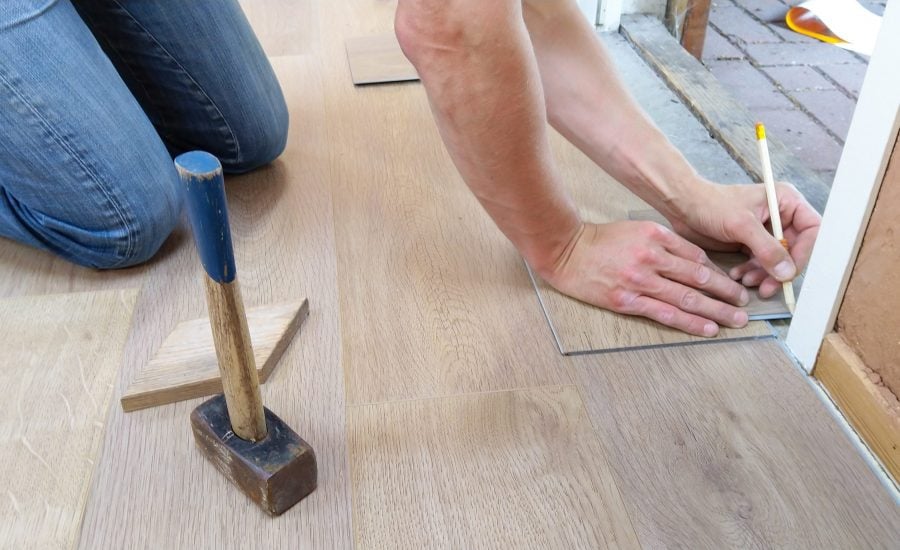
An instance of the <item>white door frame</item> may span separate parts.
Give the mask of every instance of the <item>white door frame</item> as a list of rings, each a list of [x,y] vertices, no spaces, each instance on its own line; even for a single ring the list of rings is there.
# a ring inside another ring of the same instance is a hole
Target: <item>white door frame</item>
[[[808,267],[794,317],[785,342],[808,373],[812,371],[824,337],[834,329],[836,319],[884,174],[900,124],[900,1],[888,2],[874,52],[869,64],[823,217],[823,222]]]

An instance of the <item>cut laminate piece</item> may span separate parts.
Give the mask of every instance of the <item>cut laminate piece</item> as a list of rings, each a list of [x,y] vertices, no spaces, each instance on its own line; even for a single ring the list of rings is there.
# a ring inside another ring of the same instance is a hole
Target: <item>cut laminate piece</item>
[[[671,36],[656,16],[633,15],[622,18],[621,32],[634,46],[638,52],[671,87],[717,140],[721,143],[741,166],[758,181],[762,181],[759,157],[754,134],[754,125],[756,121],[742,104],[732,97],[703,65],[680,46],[677,40]],[[823,211],[830,189],[818,175],[797,159],[776,137],[769,135],[768,142],[775,179],[792,182],[819,212]]]
[[[128,412],[215,394],[223,391],[209,319],[205,317],[179,323],[166,339],[155,355],[131,383],[121,398],[122,409]],[[248,309],[246,313],[260,383],[265,383],[277,365],[281,356],[296,334],[309,312],[308,300],[304,300]]]
[[[784,300],[783,290],[779,290],[776,294],[768,298],[762,298],[756,288],[749,289],[750,301],[743,309],[747,312],[750,320],[770,320],[791,318],[791,314]],[[747,256],[739,252],[732,253],[711,251],[707,253],[713,262],[727,273],[730,269],[739,265],[747,260]],[[629,212],[629,219],[634,220],[654,221],[672,229],[670,224],[658,211],[650,209],[648,210],[634,210]],[[796,280],[794,284],[795,293],[799,293],[801,280]]]
[[[0,405],[0,485],[3,490],[0,506],[0,545],[6,548],[72,548],[77,543],[91,480],[104,431],[113,386],[130,326],[137,290],[108,291],[23,297],[0,300],[0,333],[4,337],[0,349],[0,385],[5,393]]]
[[[840,333],[830,333],[824,340],[813,374],[822,384],[863,439],[882,462],[895,481],[900,481],[900,404],[892,392],[883,385],[877,385],[871,378],[876,376],[845,341]]]
[[[615,351],[632,348],[642,348],[684,343],[712,342],[724,340],[752,339],[773,336],[764,321],[751,321],[746,327],[739,329],[721,327],[717,336],[713,338],[694,336],[641,317],[623,315],[593,306],[560,293],[539,277],[532,273],[533,280],[552,332],[560,352],[565,355],[603,351]]]
[[[900,537],[900,510],[807,381],[774,340],[761,340],[573,357],[586,405],[642,544],[645,548],[894,548]]]
[[[352,477],[355,540],[359,548],[640,548],[596,435],[592,430],[576,387],[562,386],[350,407],[349,416],[349,442]]]
[[[419,79],[417,72],[401,50],[394,33],[380,35],[350,38],[346,42],[346,48],[352,80],[355,85],[412,81]]]

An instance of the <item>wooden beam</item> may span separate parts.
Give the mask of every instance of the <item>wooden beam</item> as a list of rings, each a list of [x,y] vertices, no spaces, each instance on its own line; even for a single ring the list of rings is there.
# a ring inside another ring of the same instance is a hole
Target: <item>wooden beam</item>
[[[762,181],[754,129],[755,120],[743,105],[733,98],[704,66],[680,47],[658,19],[650,16],[627,16],[622,19],[622,34],[633,44],[640,55],[667,83],[704,125],[746,172],[757,181]],[[819,212],[823,211],[829,192],[828,187],[815,172],[807,168],[775,137],[770,136],[768,140],[774,173],[777,179],[789,181],[799,189]]]
[[[691,55],[700,61],[705,40],[709,14],[710,0],[669,0],[666,5],[665,24],[669,31]]]
[[[868,370],[861,360],[838,333],[830,333],[824,340],[813,374],[822,384],[852,425],[882,463],[895,481],[900,480],[900,402],[885,388],[881,388],[870,379]]]

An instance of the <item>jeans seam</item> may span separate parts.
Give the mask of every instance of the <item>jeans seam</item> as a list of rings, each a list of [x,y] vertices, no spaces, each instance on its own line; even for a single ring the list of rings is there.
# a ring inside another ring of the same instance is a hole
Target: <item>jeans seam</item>
[[[78,152],[73,149],[54,127],[26,97],[20,93],[10,80],[0,70],[0,80],[32,113],[49,134],[55,143],[65,150],[78,163],[88,176],[98,187],[113,207],[115,213],[124,227],[127,240],[124,257],[128,258],[134,250],[134,237],[127,219],[123,212],[120,204],[110,192],[102,178],[87,164]]]
[[[235,159],[241,159],[240,145],[233,130],[219,107],[186,69],[156,38],[156,37],[143,26],[138,19],[133,16],[118,0],[113,1],[134,23],[153,42],[158,46],[160,50],[172,60],[189,80],[193,83],[211,105],[215,108],[222,120],[230,135],[235,147]]]

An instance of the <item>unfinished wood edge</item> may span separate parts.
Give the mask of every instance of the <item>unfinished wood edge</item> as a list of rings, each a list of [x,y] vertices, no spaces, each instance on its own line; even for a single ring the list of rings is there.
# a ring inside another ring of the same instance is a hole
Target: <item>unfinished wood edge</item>
[[[258,367],[259,379],[260,383],[265,383],[273,372],[284,352],[293,340],[301,325],[309,316],[309,300],[304,297],[299,308],[288,324],[272,351],[269,357],[263,365]]]
[[[182,383],[177,386],[172,386],[137,390],[133,389],[140,375],[125,390],[120,399],[120,405],[125,413],[221,393],[224,389],[220,378],[217,374],[211,377]],[[281,357],[309,315],[309,302],[307,298],[303,298],[290,321],[285,327],[281,335],[263,365],[256,365],[260,383],[265,383],[277,366]],[[250,308],[251,312],[260,308]],[[272,304],[277,307],[284,304]]]
[[[891,412],[891,404],[869,377],[864,363],[838,333],[832,332],[826,336],[812,374],[822,385],[852,426],[859,434],[861,438],[878,458],[895,483],[900,482],[900,415]]]
[[[171,387],[137,391],[131,394],[127,389],[120,399],[121,408],[125,413],[207,396],[224,392],[220,377],[184,383],[177,387]]]
[[[732,97],[702,63],[686,51],[657,18],[644,15],[630,15],[622,18],[621,33],[634,48],[640,57],[652,68],[738,164],[756,181],[762,181],[755,141],[751,138],[754,119],[743,105]],[[779,139],[770,136],[768,141],[772,163],[776,170],[776,178],[790,181],[799,189],[818,212],[823,212],[829,193],[829,188],[816,173],[803,165]],[[702,100],[703,96],[713,96],[713,100]],[[729,113],[727,119],[720,114],[724,112]]]

